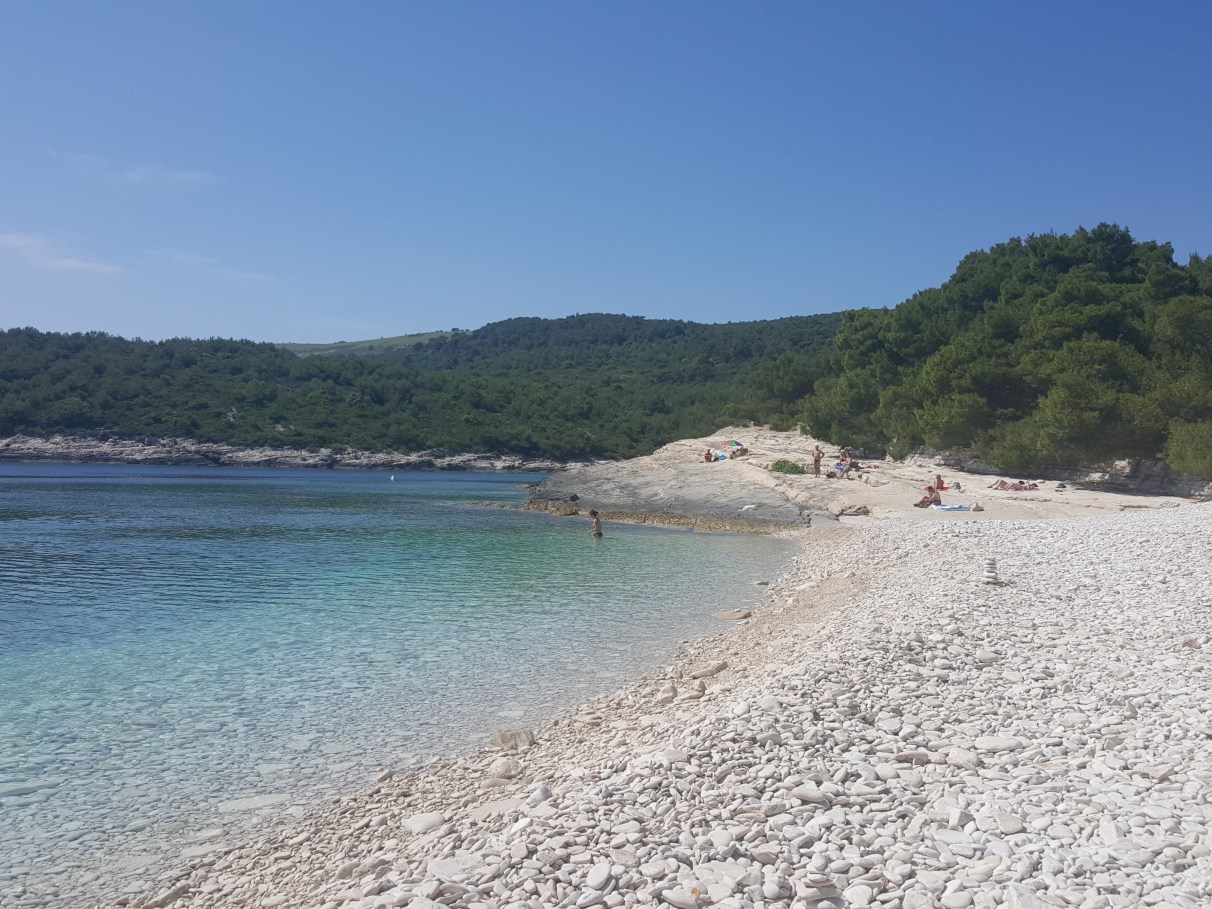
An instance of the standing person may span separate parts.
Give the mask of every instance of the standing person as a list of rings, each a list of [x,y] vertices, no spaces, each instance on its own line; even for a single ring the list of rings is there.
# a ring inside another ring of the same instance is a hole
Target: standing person
[[[592,519],[592,523],[590,533],[595,538],[602,538],[603,536],[601,520],[596,510],[590,510],[589,515]]]
[[[813,450],[813,464],[814,476],[819,478],[821,474],[821,463],[824,456],[824,452],[818,443]]]

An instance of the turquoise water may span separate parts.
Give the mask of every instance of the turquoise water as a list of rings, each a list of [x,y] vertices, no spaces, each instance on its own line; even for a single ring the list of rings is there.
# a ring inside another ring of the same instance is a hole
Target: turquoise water
[[[775,575],[790,555],[790,544],[770,539],[607,524],[605,539],[593,540],[586,521],[472,504],[476,502],[521,503],[533,475],[353,472],[0,464],[0,854],[0,905],[82,905],[80,897],[139,891],[164,870],[332,796],[368,784],[376,771],[484,743],[495,725],[541,719],[649,669],[678,640],[714,629],[713,611],[756,601],[754,581]]]

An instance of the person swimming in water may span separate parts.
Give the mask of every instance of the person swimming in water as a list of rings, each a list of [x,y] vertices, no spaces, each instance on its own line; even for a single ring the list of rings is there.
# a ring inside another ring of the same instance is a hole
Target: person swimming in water
[[[590,532],[593,537],[598,538],[602,538],[603,536],[601,520],[596,510],[590,510],[589,515],[592,519],[592,523]]]

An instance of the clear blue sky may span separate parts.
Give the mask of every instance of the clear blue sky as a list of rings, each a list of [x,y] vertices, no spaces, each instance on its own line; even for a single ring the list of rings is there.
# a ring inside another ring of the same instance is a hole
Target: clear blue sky
[[[0,327],[106,332],[130,337],[215,336],[277,341],[336,341],[481,325],[509,317],[608,312],[709,322],[742,321],[895,304],[948,278],[962,255],[1018,236],[1116,222],[1140,238],[1173,243],[1177,261],[1212,252],[1212,2],[825,3],[659,2],[155,2],[7,0],[0,9]]]

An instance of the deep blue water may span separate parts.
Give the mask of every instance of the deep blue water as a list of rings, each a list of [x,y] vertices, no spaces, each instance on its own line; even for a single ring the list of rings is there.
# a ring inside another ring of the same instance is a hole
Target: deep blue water
[[[359,472],[0,464],[0,831],[0,899],[19,891],[54,906],[67,881],[74,895],[122,874],[178,858],[184,848],[240,836],[250,814],[230,809],[232,799],[269,795],[265,818],[368,783],[375,770],[485,742],[493,726],[519,719],[536,720],[624,682],[654,664],[678,640],[713,629],[712,612],[757,600],[756,580],[774,575],[790,555],[790,545],[773,539],[607,524],[604,540],[591,538],[587,521],[471,504],[523,502],[530,475]]]

